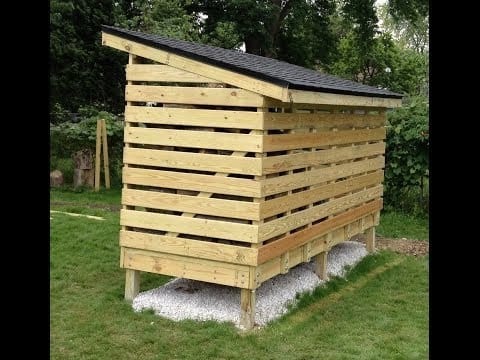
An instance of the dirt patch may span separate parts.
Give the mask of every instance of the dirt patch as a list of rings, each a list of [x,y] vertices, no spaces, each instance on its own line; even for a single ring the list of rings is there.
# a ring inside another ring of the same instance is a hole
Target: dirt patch
[[[399,253],[415,256],[426,256],[429,252],[429,242],[427,241],[403,239],[384,238],[377,236],[376,239],[376,248],[380,250],[384,249],[393,251]],[[358,235],[350,240],[365,243],[365,235]]]

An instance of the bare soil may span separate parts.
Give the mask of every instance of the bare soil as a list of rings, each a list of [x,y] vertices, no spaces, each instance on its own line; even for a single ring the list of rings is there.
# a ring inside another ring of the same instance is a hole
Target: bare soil
[[[380,250],[384,249],[393,251],[399,253],[415,256],[426,256],[429,252],[429,242],[427,241],[406,239],[406,238],[397,239],[389,238],[385,238],[377,236],[376,239],[376,248]],[[358,235],[350,240],[365,243],[365,235]]]

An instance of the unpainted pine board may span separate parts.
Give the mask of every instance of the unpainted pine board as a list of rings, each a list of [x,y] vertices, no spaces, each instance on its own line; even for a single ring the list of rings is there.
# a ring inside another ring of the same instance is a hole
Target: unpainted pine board
[[[360,145],[353,147],[342,147],[334,149],[328,149],[310,152],[302,152],[276,156],[271,156],[264,158],[262,162],[263,172],[267,174],[286,171],[305,167],[316,166],[349,160],[376,155],[381,155],[385,153],[385,143],[383,142],[374,143],[365,145]]]
[[[255,303],[256,299],[255,294],[255,289],[241,289],[240,314],[240,319],[239,323],[241,328],[244,330],[249,330],[253,328],[255,323]]]
[[[289,96],[292,102],[299,104],[321,104],[338,105],[359,106],[393,108],[398,107],[402,105],[402,99],[386,98],[371,96],[362,96],[339,94],[318,92],[299,90],[289,90]]]
[[[250,225],[233,222],[203,219],[149,212],[132,210],[124,210],[122,209],[120,213],[120,224],[122,225],[140,228],[156,230],[176,232],[194,235],[223,239],[234,240],[251,243],[258,242],[258,226],[254,225]]]
[[[245,129],[261,129],[263,126],[263,114],[250,111],[228,110],[198,109],[189,109],[165,107],[158,107],[136,106],[128,105],[125,110],[125,121],[131,123],[161,124],[168,125],[197,126],[226,128]]]
[[[139,148],[124,148],[123,162],[127,164],[136,165],[142,165],[162,167],[182,169],[201,170],[207,171],[253,175],[258,175],[262,173],[262,166],[261,159],[250,157],[246,157],[226,155],[207,154],[203,153],[173,151]]]
[[[188,212],[200,214],[251,220],[259,220],[260,204],[246,201],[240,201],[224,199],[210,198],[167,193],[152,191],[129,189],[124,189],[122,193],[122,204],[126,205],[174,211]]]
[[[235,151],[260,152],[261,150],[263,138],[259,135],[241,134],[216,132],[198,131],[134,127],[125,129],[124,138],[125,142],[133,144],[141,144],[156,145],[173,146],[197,148],[208,149],[215,149]]]
[[[149,186],[166,188],[208,192],[222,194],[250,197],[261,197],[261,184],[254,180],[229,177],[221,177],[199,174],[147,169],[133,168],[123,168],[123,182],[127,184]]]
[[[174,82],[197,83],[218,83],[218,81],[213,79],[190,72],[178,69],[167,65],[157,64],[135,64],[126,66],[126,80],[129,81]]]
[[[248,247],[237,246],[198,240],[187,239],[169,236],[130,231],[120,231],[120,245],[124,247],[140,249],[191,257],[244,265],[256,265],[258,250]]]
[[[361,189],[365,187],[380,184],[383,179],[383,171],[376,171],[376,172],[351,178],[333,183],[327,183],[306,191],[296,193],[289,195],[268,200],[260,206],[260,217],[265,218],[294,209],[336,196]]]
[[[264,121],[264,128],[268,130],[276,129],[277,130],[303,128],[319,128],[325,130],[327,130],[335,127],[339,129],[345,129],[353,127],[360,128],[370,127],[372,128],[384,126],[385,118],[382,114],[368,114],[364,115],[339,113],[301,113],[297,112],[283,113],[277,113],[271,112],[265,114]]]
[[[304,134],[288,134],[266,135],[263,140],[263,152],[277,151],[315,147],[345,144],[368,141],[375,141],[384,140],[386,136],[386,130],[383,126],[379,128],[354,130],[326,131]]]
[[[125,97],[126,101],[146,102],[155,102],[173,104],[213,105],[224,106],[241,106],[250,107],[261,106],[264,101],[264,97],[260,95],[247,90],[234,88],[218,88],[196,87],[137,85],[127,85],[125,91]]]
[[[382,208],[383,201],[380,198],[371,202],[353,209],[344,212],[331,218],[305,229],[289,235],[283,238],[264,245],[258,249],[258,263],[261,264],[279,256],[290,249],[298,247],[313,239],[324,235],[336,229],[354,221],[370,213],[377,211]]]
[[[307,186],[315,185],[321,183],[342,178],[376,170],[383,168],[385,164],[385,160],[383,156],[379,156],[374,158],[350,163],[341,164],[303,172],[266,179],[261,182],[262,195],[267,196]]]
[[[379,185],[374,187],[364,190],[332,200],[320,205],[310,208],[270,221],[259,226],[259,241],[264,241],[276,236],[310,223],[322,218],[339,212],[368,201],[381,197],[383,194],[383,185]]]
[[[237,287],[243,287],[248,284],[249,268],[248,266],[227,263],[216,261],[195,258],[138,249],[125,248],[125,267],[129,269],[134,269],[159,274],[208,282]]]

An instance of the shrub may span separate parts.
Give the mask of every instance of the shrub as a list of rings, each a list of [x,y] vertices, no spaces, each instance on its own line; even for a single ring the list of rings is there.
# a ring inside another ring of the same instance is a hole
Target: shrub
[[[388,112],[387,121],[386,160],[385,175],[385,206],[418,214],[428,214],[428,190],[429,136],[428,102],[426,98],[420,97],[406,99],[403,107]]]
[[[91,149],[95,154],[97,119],[105,119],[108,140],[109,162],[111,181],[112,187],[121,184],[121,174],[123,147],[123,122],[119,120],[117,116],[105,111],[100,111],[90,106],[79,108],[79,113],[82,118],[79,123],[64,122],[50,126],[50,151],[51,167],[55,164],[69,167],[67,159],[72,159],[75,152],[84,149]],[[72,177],[68,176],[64,176],[65,180],[73,181],[73,174]],[[58,168],[63,172],[69,170]],[[71,172],[73,173],[73,160]],[[63,158],[63,162],[58,161]]]

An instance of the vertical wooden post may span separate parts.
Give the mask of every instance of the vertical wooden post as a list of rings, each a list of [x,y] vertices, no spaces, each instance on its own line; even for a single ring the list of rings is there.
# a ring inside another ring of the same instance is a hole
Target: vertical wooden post
[[[253,328],[254,324],[255,316],[255,290],[249,289],[245,289],[241,288],[241,302],[240,323],[240,327],[245,330],[249,330]]]
[[[102,130],[101,126],[101,122],[97,120],[96,139],[96,148],[95,169],[95,191],[99,191],[100,185],[100,164],[101,158],[100,160],[101,144],[101,134]]]
[[[375,227],[372,227],[366,230],[366,248],[368,252],[373,252],[375,249]]]
[[[108,147],[107,138],[106,123],[105,118],[101,120],[102,135],[103,151],[104,163],[104,167],[105,185],[106,189],[110,189],[110,179],[109,168]]]
[[[125,291],[125,300],[132,302],[134,298],[138,295],[139,291],[140,279],[140,273],[138,270],[126,269]]]
[[[320,253],[316,256],[315,257],[315,272],[318,277],[322,280],[328,280],[327,271],[327,259],[328,251],[323,251],[325,252]]]

